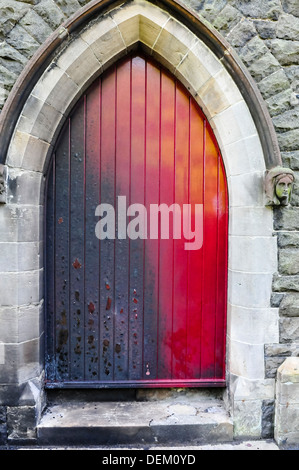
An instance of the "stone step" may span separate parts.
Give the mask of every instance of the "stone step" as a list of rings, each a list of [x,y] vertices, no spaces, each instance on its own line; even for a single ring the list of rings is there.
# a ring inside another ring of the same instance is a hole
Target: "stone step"
[[[209,444],[229,442],[233,441],[233,424],[225,409],[222,400],[197,400],[172,399],[168,400],[140,402],[136,401],[126,402],[76,402],[53,404],[45,412],[37,428],[38,441],[40,445],[123,445],[182,444],[187,445]]]

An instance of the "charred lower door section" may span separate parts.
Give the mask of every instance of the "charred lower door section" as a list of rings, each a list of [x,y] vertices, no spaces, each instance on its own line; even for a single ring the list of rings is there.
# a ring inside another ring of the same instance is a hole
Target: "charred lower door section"
[[[46,225],[47,252],[46,283],[47,324],[46,345],[46,386],[51,387],[112,387],[220,386],[225,384],[226,295],[227,263],[227,194],[226,179],[221,156],[209,124],[191,96],[175,79],[153,62],[141,56],[133,56],[116,65],[96,81],[75,107],[62,132],[53,157],[48,183]]]

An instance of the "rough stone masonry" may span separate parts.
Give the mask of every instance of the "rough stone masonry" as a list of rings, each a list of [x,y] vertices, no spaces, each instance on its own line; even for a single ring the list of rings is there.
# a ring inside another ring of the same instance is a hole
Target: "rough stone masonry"
[[[280,317],[280,343],[265,345],[266,378],[274,378],[280,365],[290,356],[299,356],[299,4],[298,0],[182,0],[189,7],[194,9],[221,33],[235,50],[256,82],[261,93],[266,102],[278,136],[284,166],[293,170],[297,178],[290,206],[285,208],[274,208],[274,220],[273,235],[277,236],[278,250],[278,270],[273,280],[272,307],[279,307]],[[2,109],[17,78],[35,52],[64,21],[86,4],[89,0],[0,0],[0,109]],[[274,405],[272,401],[264,403],[263,414],[263,437],[273,436],[273,415]],[[0,406],[0,444],[6,434],[5,408]]]

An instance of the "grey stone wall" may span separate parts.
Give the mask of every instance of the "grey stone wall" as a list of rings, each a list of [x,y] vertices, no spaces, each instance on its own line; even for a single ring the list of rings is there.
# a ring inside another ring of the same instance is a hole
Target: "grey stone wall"
[[[268,106],[278,137],[284,165],[293,169],[298,177],[290,208],[275,209],[275,220],[274,233],[277,237],[279,250],[278,271],[273,280],[272,306],[280,308],[280,343],[267,345],[265,349],[266,378],[274,378],[279,365],[289,356],[299,356],[299,158],[299,0],[183,0],[187,5],[195,10],[216,28],[227,40],[236,51],[255,80]],[[87,0],[0,0],[0,108],[1,110],[17,78],[30,58],[58,26],[89,1]],[[1,408],[0,425],[0,441],[3,428],[1,417],[6,411]],[[265,416],[271,412],[272,404],[265,404]]]

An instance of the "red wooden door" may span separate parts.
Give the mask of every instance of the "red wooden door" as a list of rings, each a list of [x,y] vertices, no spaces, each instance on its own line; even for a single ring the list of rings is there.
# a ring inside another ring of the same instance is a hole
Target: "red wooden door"
[[[54,155],[48,181],[46,226],[47,248],[47,302],[46,381],[48,387],[103,387],[220,386],[225,383],[225,362],[228,208],[226,179],[222,159],[212,131],[205,117],[192,97],[171,75],[155,63],[141,56],[133,56],[117,64],[96,81],[73,110],[60,136]]]

